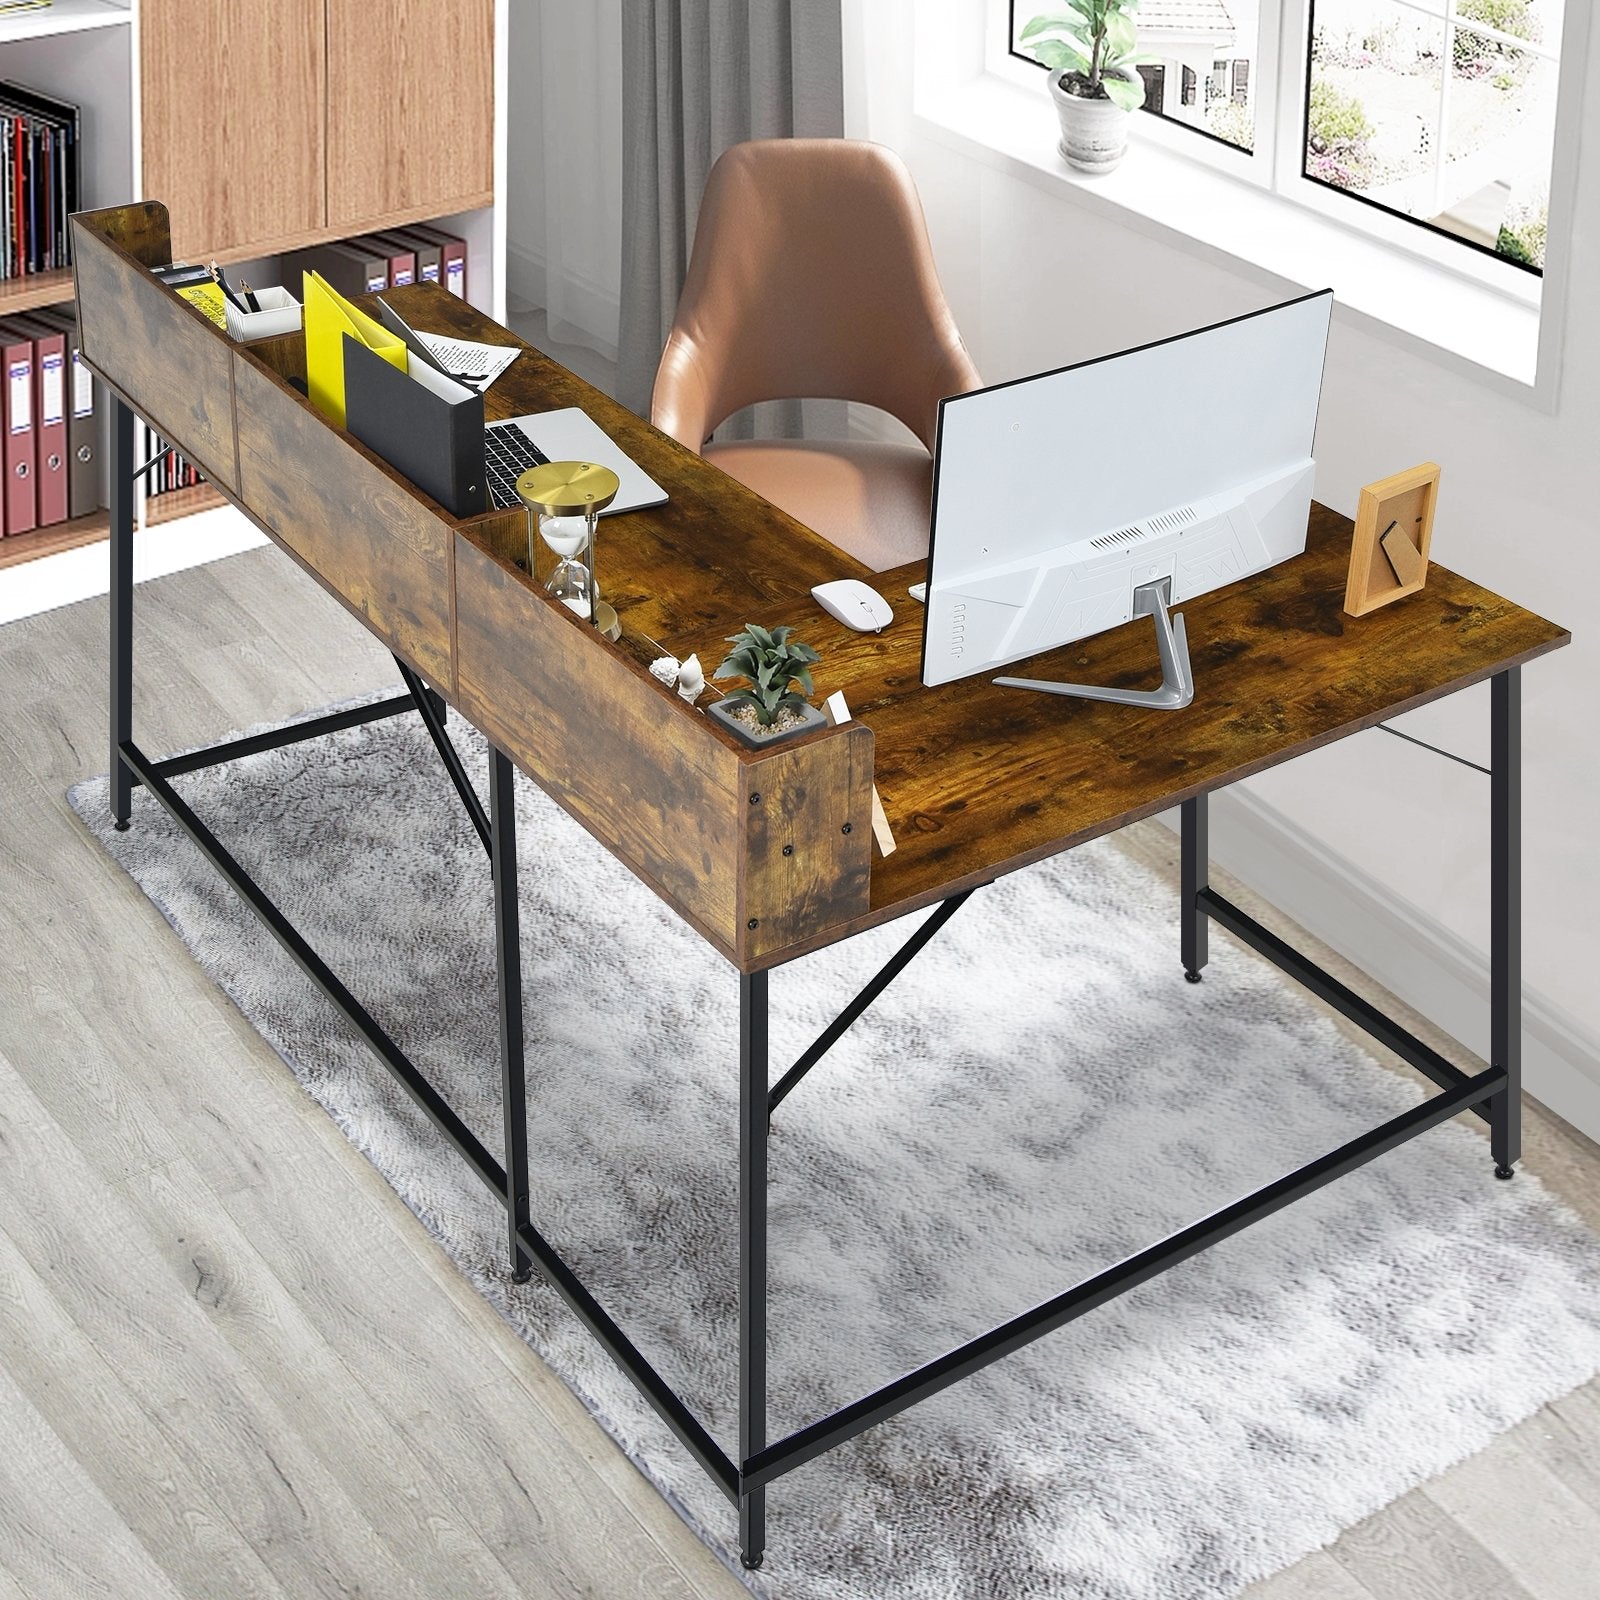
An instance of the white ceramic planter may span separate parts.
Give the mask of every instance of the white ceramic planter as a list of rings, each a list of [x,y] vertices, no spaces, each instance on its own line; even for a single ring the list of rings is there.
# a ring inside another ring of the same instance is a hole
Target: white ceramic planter
[[[1121,160],[1127,148],[1129,113],[1107,98],[1088,99],[1067,93],[1060,85],[1061,74],[1053,72],[1048,75],[1049,88],[1057,110],[1061,133],[1058,149],[1070,167],[1086,173],[1102,173],[1113,169]]]

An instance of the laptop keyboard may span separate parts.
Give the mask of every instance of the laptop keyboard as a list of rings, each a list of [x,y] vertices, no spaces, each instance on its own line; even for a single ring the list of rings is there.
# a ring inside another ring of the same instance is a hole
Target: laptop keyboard
[[[549,458],[537,448],[518,423],[502,423],[486,426],[485,431],[485,461],[487,482],[491,501],[496,508],[509,509],[521,505],[515,489],[517,477],[532,467],[548,464]]]

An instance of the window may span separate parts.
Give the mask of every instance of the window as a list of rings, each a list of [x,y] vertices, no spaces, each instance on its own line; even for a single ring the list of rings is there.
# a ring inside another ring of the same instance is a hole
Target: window
[[[1219,161],[1292,198],[1376,229],[1375,212],[1404,220],[1396,237],[1434,257],[1463,267],[1468,250],[1496,264],[1483,272],[1542,275],[1564,0],[1143,0],[1135,14],[1140,50],[1159,59],[1143,69],[1146,113],[1185,131],[1175,135],[1193,154],[1223,146]],[[1037,14],[1074,16],[1074,0],[1009,0],[1010,51],[1031,61],[1017,39]]]
[[[1534,272],[1542,272],[1556,106],[1561,14],[1560,0],[1314,0],[1311,17],[1304,175],[1311,180],[1456,237]]]

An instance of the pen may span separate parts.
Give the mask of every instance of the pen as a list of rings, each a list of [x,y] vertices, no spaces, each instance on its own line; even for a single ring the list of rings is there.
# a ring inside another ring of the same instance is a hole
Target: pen
[[[217,262],[213,259],[210,265],[210,271],[214,281],[218,284],[226,298],[241,314],[248,309],[228,284]]]

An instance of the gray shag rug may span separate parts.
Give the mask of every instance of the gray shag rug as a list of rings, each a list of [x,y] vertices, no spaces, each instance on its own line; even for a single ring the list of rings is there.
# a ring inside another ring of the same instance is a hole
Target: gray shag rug
[[[1600,1241],[1529,1176],[1498,1184],[1478,1130],[1446,1125],[783,1479],[771,1489],[767,1568],[742,1580],[776,1600],[1197,1600],[1236,1594],[1465,1456],[1600,1370]],[[1401,1111],[1419,1092],[1345,1039],[1267,967],[1220,936],[1203,986],[1182,981],[1174,892],[1105,840],[981,890],[778,1112],[770,1145],[772,1437],[811,1420]],[[736,984],[733,971],[532,786],[518,780],[534,1220],[732,1454],[736,1424]],[[488,1144],[500,1144],[488,865],[415,717],[348,731],[179,781],[183,793]],[[103,777],[71,792],[79,816],[161,910],[200,963],[519,1334],[566,1382],[711,1548],[738,1572],[734,1512],[547,1288],[509,1284],[500,1212],[372,1058],[142,789],[128,834],[109,831]],[[912,918],[777,971],[771,983],[774,1076],[915,925]],[[482,741],[451,719],[473,771],[485,770]]]

